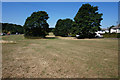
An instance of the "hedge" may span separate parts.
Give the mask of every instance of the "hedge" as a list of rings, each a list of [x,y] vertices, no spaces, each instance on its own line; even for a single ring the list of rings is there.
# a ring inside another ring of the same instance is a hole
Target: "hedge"
[[[120,33],[106,33],[102,36],[105,38],[120,38]]]

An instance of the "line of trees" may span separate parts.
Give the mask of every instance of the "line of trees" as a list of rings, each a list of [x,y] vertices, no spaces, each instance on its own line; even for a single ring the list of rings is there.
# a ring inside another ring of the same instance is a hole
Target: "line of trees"
[[[79,38],[91,38],[95,37],[95,32],[99,30],[100,30],[100,25],[101,27],[100,23],[102,19],[102,15],[104,14],[100,14],[96,11],[98,11],[98,7],[96,5],[95,7],[90,5],[91,4],[83,4],[82,6],[78,11],[75,17],[74,16],[74,21],[73,21],[70,19],[66,19],[62,20],[60,19],[58,20],[56,25],[54,31],[53,31],[56,36],[66,36],[70,34],[73,35],[79,35],[78,39]]]
[[[95,32],[99,30],[100,30],[100,25],[101,27],[100,23],[102,19],[102,15],[104,14],[100,14],[96,11],[98,11],[98,7],[96,5],[95,7],[90,5],[91,4],[83,4],[79,10],[78,11],[76,15],[73,20],[66,18],[68,19],[59,19],[56,24],[54,29],[53,32],[55,36],[65,36],[72,35],[76,36],[74,35],[79,35],[78,39],[79,38],[91,38],[95,37]],[[24,32],[25,37],[43,37],[43,38],[48,34],[49,30],[49,26],[47,22],[48,17],[49,18],[47,13],[44,11],[40,11],[36,12],[32,12],[34,13],[29,17],[27,18],[25,23],[24,26],[25,34]]]
[[[24,32],[23,26],[10,23],[2,23],[2,32],[8,34],[6,33],[13,34],[17,34],[15,33],[23,34]]]
[[[76,15],[73,20],[68,18],[66,19],[59,19],[56,24],[54,29],[53,32],[55,36],[64,36],[73,35],[71,36],[79,35],[78,39],[79,38],[90,38],[95,37],[95,32],[99,30],[100,30],[100,25],[101,27],[100,23],[102,19],[102,15],[104,15],[97,12],[98,11],[98,7],[96,5],[95,7],[90,5],[91,4],[83,4],[78,11]],[[8,33],[6,32],[11,32],[13,34],[17,32],[19,33],[23,33],[24,31],[24,36],[27,37],[39,37],[44,38],[52,29],[50,31],[49,27],[49,23],[48,25],[47,21],[49,18],[48,14],[46,13],[48,12],[43,11],[39,11],[37,12],[33,12],[30,17],[27,18],[23,27],[19,25],[13,24],[3,23],[2,26],[3,24],[2,28],[3,32]]]

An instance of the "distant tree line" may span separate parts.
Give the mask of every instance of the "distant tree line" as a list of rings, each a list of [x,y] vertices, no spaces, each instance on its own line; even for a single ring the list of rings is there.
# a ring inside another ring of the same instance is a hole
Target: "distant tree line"
[[[54,28],[49,28],[49,32],[53,32]]]
[[[2,32],[8,34],[6,33],[14,34],[18,33],[23,34],[24,32],[23,26],[15,24],[9,23],[2,23]]]
[[[0,23],[2,29],[2,33],[6,33],[7,35],[7,33],[14,34],[18,33],[19,34],[24,34],[24,30],[23,26],[15,24],[9,23]],[[48,28],[48,31],[51,32],[52,32],[54,28]]]

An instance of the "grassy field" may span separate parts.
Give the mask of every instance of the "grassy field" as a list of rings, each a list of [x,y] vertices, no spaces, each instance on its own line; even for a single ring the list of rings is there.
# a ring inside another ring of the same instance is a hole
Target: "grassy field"
[[[82,39],[78,40],[70,39],[57,39],[53,37],[49,37],[46,39],[25,39],[23,35],[12,35],[8,36],[3,36],[3,40],[8,41],[12,41],[16,43],[6,43],[2,44],[2,53],[3,67],[2,72],[3,70],[3,78],[50,78],[114,78],[118,76],[118,42],[117,40],[109,39]]]

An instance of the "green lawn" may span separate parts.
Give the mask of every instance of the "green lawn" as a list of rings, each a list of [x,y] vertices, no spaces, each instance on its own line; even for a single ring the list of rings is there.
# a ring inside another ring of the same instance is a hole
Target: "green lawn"
[[[6,43],[2,44],[2,49],[3,69],[3,77],[6,78],[10,77],[10,78],[14,77],[19,78],[24,78],[22,77],[29,78],[76,78],[114,78],[118,76],[118,40],[108,39],[83,39],[77,40],[67,39],[60,39],[50,38],[50,37],[46,39],[25,39],[23,35],[12,35],[8,36],[3,36],[3,40],[17,42],[15,43]]]

